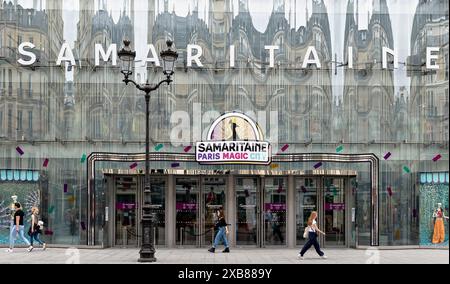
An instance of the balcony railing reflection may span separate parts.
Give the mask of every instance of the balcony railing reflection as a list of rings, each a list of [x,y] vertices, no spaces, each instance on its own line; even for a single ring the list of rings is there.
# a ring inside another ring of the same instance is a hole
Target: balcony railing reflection
[[[16,56],[15,52],[12,48],[8,47],[1,47],[0,50],[0,59],[2,59],[6,60],[10,62],[12,62],[16,60]]]
[[[36,65],[41,66],[47,66],[49,63],[47,52],[36,49],[32,51],[36,56],[37,60],[36,61]]]

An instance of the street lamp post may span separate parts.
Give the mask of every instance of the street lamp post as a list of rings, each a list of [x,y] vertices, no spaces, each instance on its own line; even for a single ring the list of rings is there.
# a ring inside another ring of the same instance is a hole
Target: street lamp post
[[[133,73],[132,67],[136,57],[136,52],[131,49],[129,40],[124,40],[124,46],[118,53],[119,58],[121,61],[121,72],[124,76],[123,82],[127,85],[130,83],[136,86],[138,90],[145,92],[146,112],[146,150],[145,173],[144,204],[142,207],[142,239],[139,262],[156,262],[153,240],[154,215],[151,212],[151,204],[150,169],[150,144],[149,121],[150,111],[149,107],[150,101],[150,93],[157,90],[162,84],[167,83],[168,85],[173,82],[172,77],[174,73],[174,66],[179,54],[171,49],[174,42],[170,41],[167,41],[168,49],[160,53],[163,61],[163,72],[166,77],[166,79],[156,84],[139,84],[129,78]]]

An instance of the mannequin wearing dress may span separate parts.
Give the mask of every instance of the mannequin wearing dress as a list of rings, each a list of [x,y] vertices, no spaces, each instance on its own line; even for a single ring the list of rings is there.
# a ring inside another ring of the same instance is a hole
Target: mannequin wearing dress
[[[445,232],[444,219],[448,219],[450,217],[445,216],[444,212],[441,206],[441,204],[438,204],[438,207],[433,214],[433,218],[437,218],[436,219],[434,226],[434,230],[432,243],[435,244],[439,244],[444,242],[445,240]]]

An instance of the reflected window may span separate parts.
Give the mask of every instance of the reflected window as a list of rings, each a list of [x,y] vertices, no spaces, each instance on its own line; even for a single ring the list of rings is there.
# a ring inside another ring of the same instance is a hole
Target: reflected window
[[[427,175],[427,183],[432,183],[432,174],[430,173],[428,174]]]
[[[433,176],[433,183],[439,183],[439,177],[438,173],[434,173]]]
[[[420,182],[423,184],[427,182],[426,178],[426,174],[421,174],[420,177]]]

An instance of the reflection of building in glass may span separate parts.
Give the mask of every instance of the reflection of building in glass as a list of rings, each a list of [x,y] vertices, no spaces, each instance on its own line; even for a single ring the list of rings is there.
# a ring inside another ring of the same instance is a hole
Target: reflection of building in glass
[[[392,124],[394,130],[392,138],[396,141],[408,141],[410,131],[409,126],[409,116],[408,112],[409,98],[408,90],[404,87],[400,87],[400,91],[395,99],[395,103],[393,107],[394,113],[394,120]]]
[[[354,142],[387,141],[392,139],[392,128],[394,96],[394,79],[393,64],[388,64],[389,69],[382,69],[382,51],[383,47],[394,49],[394,44],[390,16],[386,0],[374,1],[373,10],[367,30],[360,30],[358,23],[359,14],[354,12],[355,1],[349,0],[347,6],[344,48],[344,62],[348,65],[350,55],[349,46],[353,51],[353,70],[347,66],[345,70],[344,97],[343,106],[346,133],[342,138],[346,141]]]
[[[3,6],[0,12],[0,58],[1,62],[0,75],[0,136],[19,141],[31,141],[52,138],[57,136],[62,126],[59,122],[63,104],[64,68],[55,66],[54,61],[59,52],[63,36],[62,9],[62,1],[49,1],[46,11],[39,8],[35,0],[33,9],[26,9],[19,5],[15,5],[11,2],[3,2]],[[33,51],[37,58],[37,62],[32,66],[26,67],[18,65],[18,45],[24,42],[33,43],[36,47]]]
[[[66,82],[64,89],[64,125],[63,130],[64,136],[63,134],[64,139],[72,139],[74,138],[75,130],[75,114],[76,116],[75,107],[75,94],[74,85],[72,81],[68,81],[70,82]]]
[[[3,2],[0,11],[0,144],[0,169],[29,170],[40,170],[43,161],[36,159],[37,153],[48,152],[49,145],[44,141],[57,141],[63,139],[64,127],[63,119],[64,103],[64,84],[65,78],[64,67],[56,66],[55,62],[63,42],[62,0],[48,1],[44,9],[41,1],[33,1],[33,7],[25,8],[10,1]],[[57,222],[64,222],[64,215],[54,213],[64,206],[63,202],[55,202],[57,196],[49,194],[49,177],[53,185],[60,182],[65,165],[62,159],[54,159],[52,168],[47,172],[38,173],[32,183],[21,177],[14,178],[13,183],[21,188],[32,186],[39,187],[41,194],[40,206],[47,209],[41,211],[43,219],[49,227]],[[36,62],[30,66],[22,66],[17,63],[19,58],[18,47],[22,42],[30,42],[36,46],[32,51],[36,57]],[[25,157],[16,156],[15,148],[19,145],[23,149]],[[2,177],[0,182],[9,189],[13,188],[8,182],[9,178]],[[25,210],[31,210],[25,200],[21,200]],[[66,234],[61,229],[60,236]],[[30,145],[30,149],[25,149],[26,145]]]
[[[408,62],[410,65],[408,74],[411,78],[411,98],[410,113],[413,118],[411,127],[416,130],[411,132],[411,139],[415,141],[432,142],[437,142],[448,141],[449,133],[449,95],[448,91],[449,75],[449,6],[447,1],[421,1],[416,9],[411,37],[411,56]],[[427,47],[438,47],[440,51],[431,54],[440,56],[438,61],[432,63],[440,66],[439,70],[426,70]]]
[[[186,49],[188,44],[197,44],[203,48],[202,62],[205,67],[195,67],[189,70],[180,68],[176,78],[176,84],[167,90],[160,90],[156,107],[162,111],[152,119],[154,129],[160,129],[159,137],[168,141],[169,135],[170,116],[173,111],[182,110],[193,114],[196,104],[201,104],[203,110],[252,112],[257,115],[261,111],[267,113],[278,111],[278,139],[282,141],[305,141],[311,138],[319,141],[331,139],[331,108],[332,104],[331,81],[331,64],[325,64],[331,61],[331,39],[327,11],[323,1],[313,1],[312,13],[306,26],[296,30],[286,18],[284,1],[275,1],[267,29],[262,34],[253,25],[246,1],[240,1],[238,15],[234,17],[229,0],[211,1],[208,26],[198,15],[198,5],[185,17],[181,17],[172,12],[165,10],[155,18],[150,11],[149,27],[154,29],[149,34],[158,51],[162,49],[167,37],[173,39],[181,56],[180,66],[186,66]],[[300,71],[308,46],[315,46],[323,68],[319,70],[312,66]],[[281,47],[275,53],[276,68],[269,67],[270,53],[264,47],[273,45]],[[235,46],[235,67],[230,66],[230,45]],[[153,79],[155,72],[149,71],[149,78]]]
[[[116,44],[119,49],[122,45],[122,41],[126,38],[134,42],[134,13],[129,12],[131,8],[135,9],[132,0],[130,5],[126,0],[118,22],[114,22],[112,16],[107,10],[106,2],[99,6],[100,10],[94,11],[94,1],[80,0],[80,20],[78,24],[78,39],[75,45],[75,52],[79,66],[75,67],[75,72],[77,127],[77,137],[86,137],[92,140],[104,140],[121,141],[133,139],[132,132],[135,125],[133,120],[136,101],[134,90],[123,85],[120,69],[112,66],[111,60],[96,67],[94,59],[95,44],[101,44],[105,50],[112,44]]]

